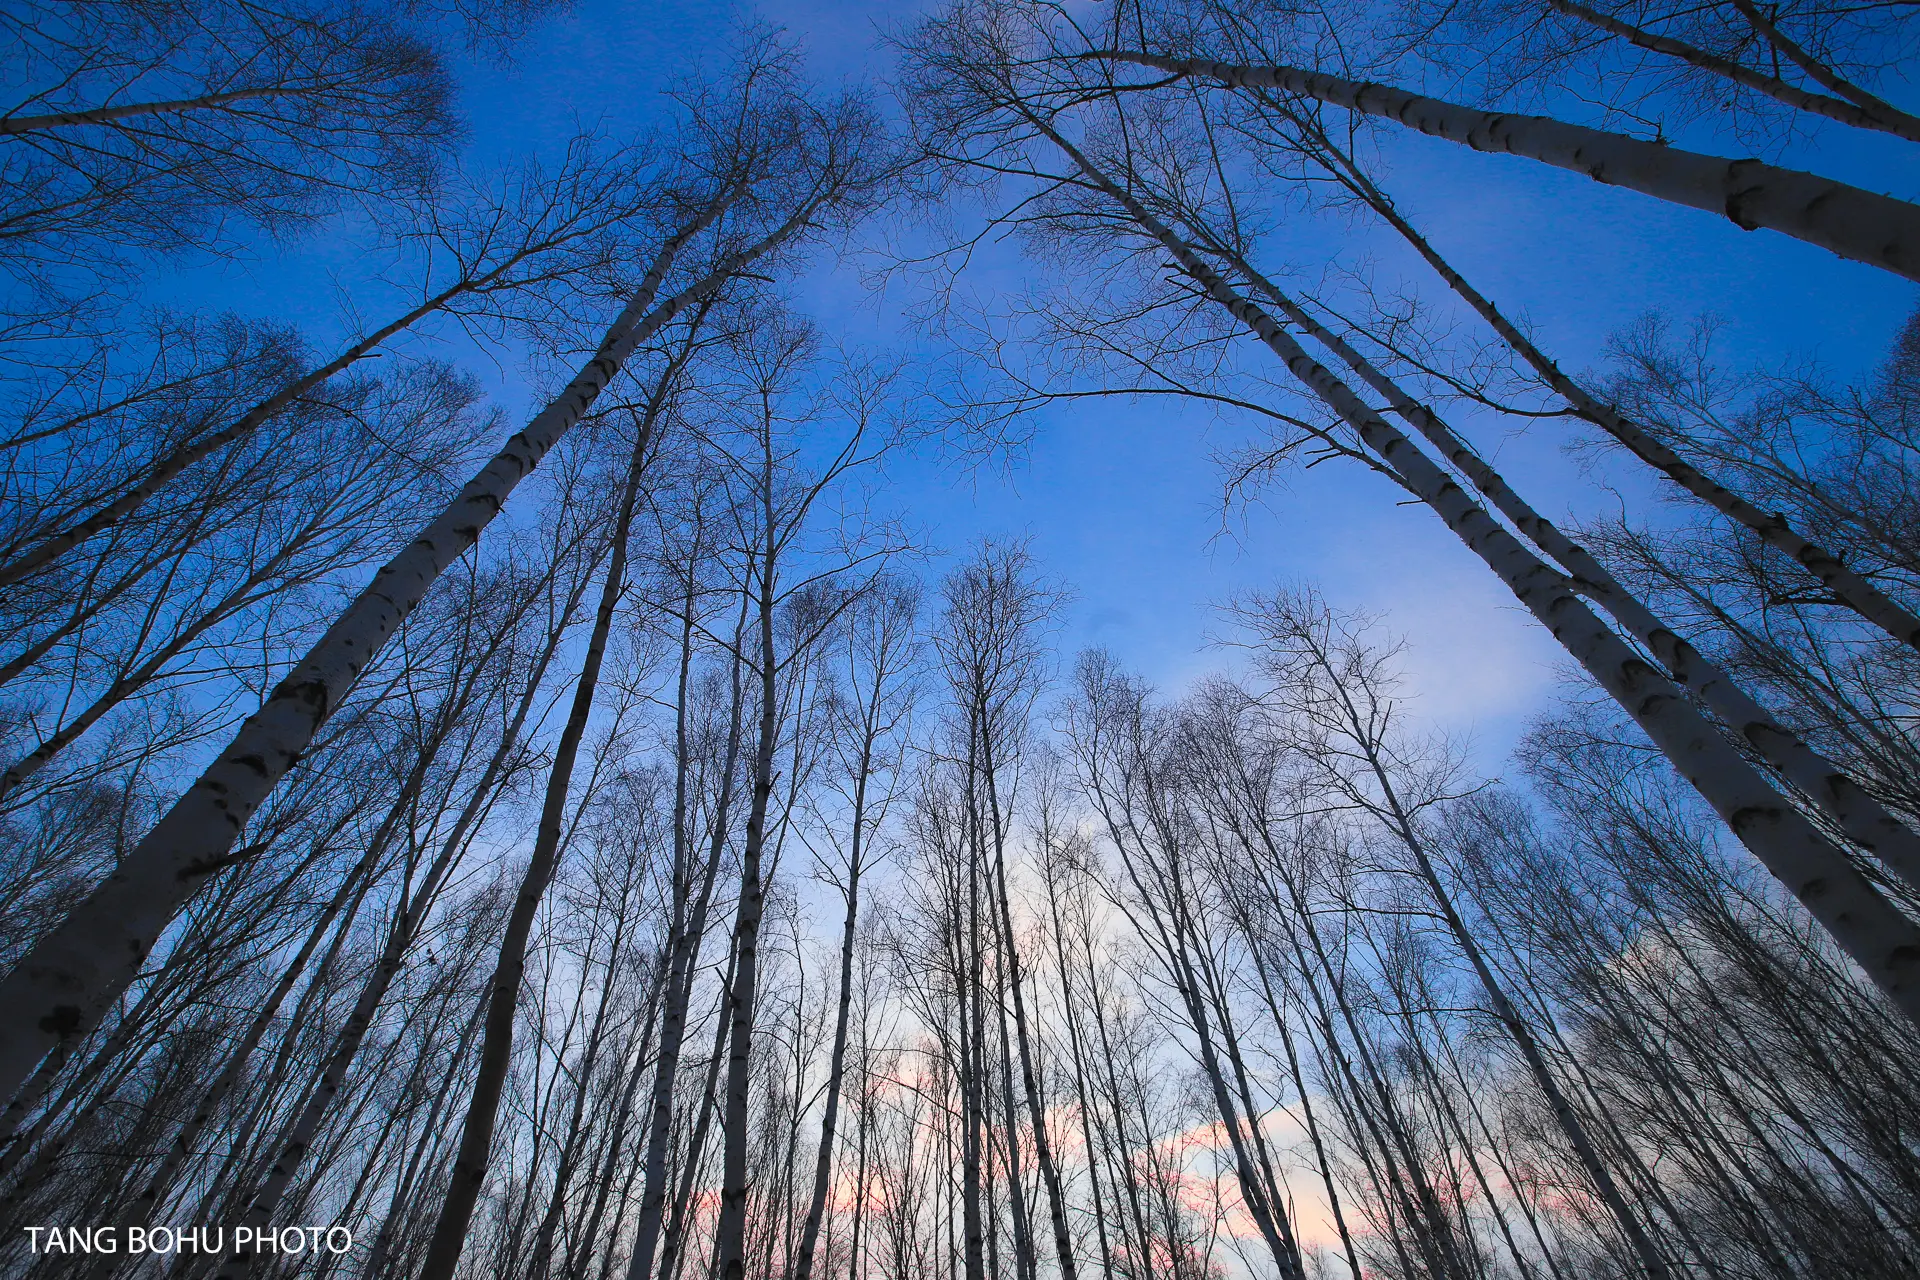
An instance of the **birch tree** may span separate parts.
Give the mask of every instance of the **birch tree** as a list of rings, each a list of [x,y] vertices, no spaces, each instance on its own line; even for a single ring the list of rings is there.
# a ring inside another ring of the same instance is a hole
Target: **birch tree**
[[[1366,116],[1390,120],[1476,150],[1508,152],[1724,217],[1745,230],[1769,228],[1911,279],[1920,277],[1913,246],[1920,219],[1913,204],[1812,174],[1751,159],[1732,159],[1687,151],[1545,117],[1492,113],[1386,86],[1348,79],[1309,67],[1255,63],[1138,49],[1096,49],[1087,55],[1180,77],[1198,76],[1228,89],[1267,88],[1312,98]]]
[[[850,1023],[855,1001],[855,955],[859,939],[861,879],[872,859],[901,772],[914,693],[915,633],[919,610],[918,585],[903,579],[878,582],[849,612],[836,664],[846,676],[835,734],[838,770],[835,784],[845,808],[845,844],[842,865],[825,869],[844,899],[834,1031],[815,1167],[804,1227],[792,1272],[794,1280],[810,1280],[813,1269],[837,1152],[836,1141],[848,1064]],[[867,1087],[863,1073],[855,1073],[861,1090]]]
[[[1389,195],[1311,113],[1303,113],[1273,94],[1257,89],[1247,95],[1259,143],[1268,147],[1283,138],[1286,150],[1299,152],[1386,221],[1467,305],[1477,313],[1529,368],[1576,412],[1685,491],[1746,529],[1764,544],[1788,556],[1844,604],[1900,642],[1911,644],[1920,632],[1920,619],[1871,577],[1849,565],[1845,557],[1807,535],[1807,526],[1725,485],[1673,447],[1686,437],[1663,437],[1610,400],[1569,376],[1487,296],[1468,281],[1405,216]]]
[[[1794,113],[1920,141],[1920,121],[1875,91],[1912,41],[1899,14],[1847,13],[1827,6],[1808,5],[1770,15],[1742,0],[1692,13],[1655,5],[1587,5],[1574,0],[1550,0],[1538,6],[1486,5],[1451,17],[1418,5],[1409,7],[1409,28],[1428,32],[1446,52],[1441,60],[1458,66],[1467,50],[1499,42],[1508,46],[1500,68],[1489,77],[1493,89],[1596,88],[1610,115],[1624,119],[1664,110],[1682,118],[1722,118],[1737,134],[1772,141],[1802,123]]]
[[[1856,958],[1899,1001],[1912,987],[1902,971],[1912,924],[1812,825],[1723,741],[1662,674],[1649,667],[1571,593],[1565,580],[1487,515],[1472,495],[1316,361],[1256,304],[1239,292],[1131,191],[1043,114],[1009,70],[1017,28],[969,26],[957,19],[929,26],[918,56],[929,73],[929,99],[943,102],[952,150],[963,154],[969,140],[1029,135],[1053,147],[1071,168],[1055,185],[1083,182],[1119,209],[1195,284],[1280,358],[1307,391],[1327,407],[1474,551],[1622,706],[1631,708],[1641,726],[1703,793],[1769,869],[1795,890],[1812,890],[1806,901]]]
[[[741,353],[742,388],[749,396],[747,416],[724,433],[708,431],[709,444],[724,458],[736,493],[731,540],[752,630],[746,639],[756,710],[733,934],[733,977],[728,989],[725,1076],[721,1107],[723,1164],[713,1263],[724,1280],[745,1280],[748,1203],[748,1121],[762,927],[770,856],[777,847],[770,824],[785,827],[788,817],[774,811],[776,768],[784,737],[790,746],[789,796],[801,786],[800,761],[814,755],[801,714],[820,645],[860,595],[859,569],[880,564],[899,548],[887,530],[848,530],[849,544],[811,555],[817,507],[856,469],[876,463],[895,429],[872,400],[858,396],[850,403],[804,398],[806,368],[815,357],[816,336],[803,325],[775,326]],[[819,462],[810,464],[803,429],[830,415],[848,419]]]
[[[693,175],[681,198],[681,212],[624,308],[574,379],[377,578],[282,682],[217,761],[145,838],[140,848],[10,975],[4,984],[8,1048],[0,1077],[10,1091],[55,1044],[96,1020],[104,1001],[124,985],[155,931],[217,866],[252,810],[293,764],[385,637],[450,561],[474,542],[516,485],[584,414],[631,353],[687,308],[724,286],[735,273],[807,231],[848,201],[863,199],[874,177],[865,115],[853,104],[821,111],[769,88],[778,104],[751,116],[751,125],[771,132],[771,152],[740,146],[725,117],[702,116],[713,129],[710,176]],[[667,277],[684,252],[693,278],[661,300]],[[701,263],[695,255],[704,234],[712,257]]]
[[[697,312],[650,394],[635,427],[612,523],[607,568],[568,715],[556,747],[534,842],[489,985],[488,1006],[479,1053],[479,1073],[469,1105],[450,1186],[422,1272],[433,1280],[447,1280],[456,1268],[488,1166],[500,1097],[509,1063],[530,930],[559,862],[574,766],[592,712],[614,618],[628,584],[629,549],[643,477],[653,451],[655,432],[671,411],[671,399],[704,317]]]

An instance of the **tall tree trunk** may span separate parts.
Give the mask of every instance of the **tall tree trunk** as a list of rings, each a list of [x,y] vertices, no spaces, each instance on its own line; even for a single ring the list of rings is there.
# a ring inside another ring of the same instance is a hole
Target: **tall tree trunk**
[[[1547,0],[1554,9],[1644,49],[1671,57],[1757,92],[1793,108],[1856,127],[1891,133],[1911,141],[1920,141],[1920,119],[1873,98],[1873,109],[1858,102],[1809,92],[1774,75],[1768,75],[1685,42],[1634,25],[1571,0]]]
[[[980,928],[979,860],[970,830],[961,835],[960,856],[964,860],[965,908],[956,924],[957,964],[955,976],[960,990],[961,1060],[956,1082],[960,1089],[963,1113],[962,1174],[962,1224],[966,1280],[986,1280],[988,1231],[983,1210],[986,1125],[984,1115],[985,1034],[983,949]],[[973,793],[977,767],[977,739],[970,724],[963,814],[970,823],[977,808]]]
[[[993,948],[993,1012],[998,1041],[999,1093],[999,1112],[1009,1204],[1009,1223],[1017,1280],[1037,1280],[1038,1267],[1018,1125],[1019,1117],[1014,1088],[1014,1052],[1011,1040],[1007,1003],[1007,953],[995,900],[992,865],[984,848],[977,849],[975,856],[981,861],[987,882],[988,932]],[[977,832],[982,825],[977,814],[973,821]],[[979,832],[977,839],[984,845],[985,832]]]
[[[1131,1278],[1145,1274],[1152,1264],[1151,1239],[1133,1158],[1133,1144],[1129,1137],[1121,1088],[1116,1069],[1116,1055],[1107,1015],[1106,995],[1100,985],[1090,926],[1083,918],[1081,925],[1080,952],[1084,958],[1094,1027],[1099,1038],[1101,1073],[1099,1082],[1105,1086],[1107,1104],[1113,1118],[1115,1154],[1117,1175],[1123,1184],[1134,1236],[1134,1245],[1127,1270]]]
[[[0,1116],[0,1178],[31,1154],[34,1160],[13,1179],[13,1187],[0,1201],[0,1223],[4,1221],[60,1154],[61,1142],[36,1145],[61,1116],[92,1093],[91,1106],[107,1098],[147,1052],[165,1041],[169,1017],[192,1004],[195,987],[206,987],[199,962],[221,945],[218,935],[240,940],[266,924],[265,907],[255,906],[238,919],[222,920],[223,909],[242,896],[243,880],[225,881],[205,917],[186,930],[131,1007],[124,1012],[114,1030],[63,1087],[59,1095],[22,1131],[19,1126],[60,1078],[66,1054],[51,1055]],[[339,816],[331,829],[278,878],[277,886],[257,897],[263,903],[276,903],[327,855],[333,839],[359,816],[357,806]],[[280,830],[263,834],[262,847],[272,844],[280,835]],[[309,996],[304,994],[296,1010],[304,1011]]]
[[[369,1252],[364,1272],[368,1280],[381,1280],[385,1260],[393,1248],[395,1232],[401,1229],[400,1214],[414,1203],[424,1171],[433,1168],[440,1138],[447,1131],[440,1123],[443,1112],[458,1095],[456,1087],[470,1048],[476,1041],[487,1010],[485,1000],[476,1001],[454,1044],[444,1073],[433,1093],[433,1101],[411,1157],[409,1167],[395,1188],[393,1202]],[[406,1253],[411,1254],[413,1240],[404,1240],[399,1247]]]
[[[730,255],[704,277],[656,308],[652,302],[680,246],[723,211],[718,203],[667,244],[594,355],[560,396],[517,435],[416,540],[389,563],[240,730],[230,745],[106,879],[0,981],[0,1096],[9,1096],[54,1046],[89,1029],[133,977],[155,939],[200,884],[232,860],[228,854],[249,816],[306,749],[392,632],[449,564],[473,544],[518,484],[585,413],[632,352],[687,308],[712,295],[743,267],[798,231],[814,210],[808,205],[764,239]]]
[[[499,1104],[509,1070],[528,941],[537,911],[557,871],[574,765],[590,717],[613,618],[625,589],[630,533],[656,421],[676,370],[669,369],[637,434],[619,502],[608,569],[569,716],[556,747],[533,850],[514,903],[491,982],[477,1074],[447,1192],[419,1280],[450,1280],[458,1263],[477,1201],[486,1179]]]
[[[1215,245],[1260,291],[1385,398],[1397,414],[1412,425],[1521,532],[1565,568],[1582,592],[1600,604],[1657,658],[1675,681],[1691,691],[1812,801],[1834,818],[1848,836],[1876,855],[1907,884],[1920,890],[1920,837],[1835,764],[1821,756],[1762,707],[1727,674],[1656,615],[1586,551],[1535,510],[1429,407],[1416,401],[1394,381],[1231,250]]]
[[[187,99],[160,100],[30,116],[8,116],[0,119],[0,137],[72,126],[109,123],[119,120],[159,114],[172,114],[216,108],[235,102],[292,95],[300,90],[281,86],[263,86],[252,88],[206,94]]]
[[[837,1123],[844,1078],[852,998],[854,953],[858,920],[860,880],[863,868],[867,799],[874,749],[871,731],[863,734],[851,819],[845,906],[841,935],[838,997],[828,1079],[809,1205],[796,1258],[791,1271],[791,1280],[811,1280],[815,1254],[830,1185]],[[866,725],[872,726],[871,710]]]
[[[662,1231],[659,1280],[677,1280],[688,1253],[686,1244],[695,1197],[696,1182],[704,1156],[713,1113],[717,1105],[719,1072],[725,1061],[727,1038],[731,1028],[731,1013],[737,958],[730,944],[728,960],[722,981],[713,1043],[700,1095],[701,1104],[688,1144],[685,1163],[670,1214]]]
[[[1536,373],[1575,410],[1655,470],[1800,565],[1845,605],[1901,643],[1920,648],[1920,616],[1901,606],[1831,552],[1802,536],[1782,514],[1766,512],[1706,475],[1642,427],[1587,391],[1512,323],[1497,306],[1459,273],[1399,211],[1393,202],[1332,139],[1310,125],[1314,144],[1327,153],[1332,174],[1377,212]]]
[[[1177,868],[1184,854],[1180,842],[1158,812],[1163,803],[1157,795],[1148,801],[1164,850],[1168,870],[1162,874],[1147,849],[1145,836],[1131,839],[1119,816],[1103,804],[1099,805],[1128,878],[1152,925],[1153,935],[1149,940],[1179,998],[1195,1041],[1196,1053],[1232,1154],[1235,1177],[1243,1202],[1282,1275],[1300,1280],[1305,1268],[1285,1207],[1270,1200],[1255,1164],[1221,1062],[1203,985],[1194,967],[1191,950],[1200,947],[1185,883]]]
[[[563,1273],[571,1280],[579,1280],[599,1243],[607,1204],[617,1181],[623,1210],[616,1212],[612,1234],[617,1238],[638,1162],[626,1161],[627,1173],[623,1180],[615,1177],[625,1151],[628,1127],[642,1078],[646,1047],[654,1042],[664,991],[666,971],[665,956],[657,956],[646,1016],[636,1037],[625,1047],[625,1057],[635,1057],[622,1090],[620,1103],[603,1140],[592,1210],[569,1237]],[[611,1249],[604,1254],[610,1265]]]
[[[1077,1280],[1078,1272],[1066,1215],[1065,1196],[1045,1123],[1023,990],[1024,976],[1013,928],[1005,862],[1005,830],[998,799],[993,750],[989,741],[984,752],[986,796],[993,846],[993,889],[1000,917],[1003,946],[1007,960],[1022,1087],[1049,1210],[1050,1223],[1062,1280]]]
[[[742,735],[743,663],[737,653],[731,665],[730,724],[710,835],[710,846],[693,906],[677,922],[669,944],[672,948],[660,1042],[649,1105],[650,1118],[640,1214],[627,1274],[628,1280],[649,1280],[663,1224],[670,1181],[668,1163],[675,1089],[687,1025],[687,1014],[718,870],[724,855]],[[688,767],[684,714],[686,671],[683,657],[677,746],[678,790],[684,791],[684,775]],[[676,838],[685,844],[685,800],[676,798]],[[744,625],[735,627],[735,646],[743,639]],[[683,634],[683,654],[690,655],[689,635]],[[691,589],[685,602],[691,618]],[[726,1022],[724,1003],[720,1020]]]
[[[1913,118],[1837,74],[1832,67],[1812,55],[1801,45],[1788,36],[1750,0],[1732,0],[1733,4],[1750,26],[1818,84],[1885,122],[1903,117],[1910,122]]]
[[[359,1052],[376,1013],[455,863],[467,848],[469,836],[498,797],[500,783],[508,773],[547,670],[560,645],[591,578],[584,573],[564,601],[498,745],[435,857],[411,892],[404,896],[388,929],[384,946],[301,1110],[288,1129],[275,1164],[248,1200],[250,1217],[268,1223],[283,1193],[294,1177]],[[246,1267],[243,1255],[236,1255],[227,1269]],[[176,1149],[184,1158],[186,1145],[176,1142]]]
[[[766,475],[762,501],[767,546],[756,554],[755,582],[758,632],[759,724],[753,765],[751,798],[743,844],[740,892],[733,935],[735,965],[723,1110],[723,1166],[719,1213],[715,1237],[715,1267],[720,1280],[745,1280],[748,1182],[748,1108],[751,1080],[751,1057],[758,972],[758,942],[764,907],[763,856],[766,846],[766,822],[775,781],[774,766],[779,727],[776,649],[774,640],[777,541],[772,498],[773,475]]]
[[[1328,1199],[1329,1209],[1341,1241],[1343,1254],[1354,1279],[1359,1280],[1363,1274],[1344,1211],[1324,1140],[1295,1044],[1293,1030],[1274,989],[1259,935],[1246,923],[1242,925],[1264,999],[1284,1048],[1290,1079],[1300,1097],[1305,1128],[1315,1155],[1316,1167]]]
[[[586,1109],[606,1032],[620,960],[629,921],[629,903],[621,901],[606,963],[607,971],[577,1076],[567,1129],[547,1209],[536,1232],[526,1272],[527,1280],[546,1280],[554,1249],[555,1238],[566,1203],[566,1193],[585,1146]]]
[[[1100,1156],[1094,1133],[1094,1118],[1086,1080],[1085,1050],[1079,1019],[1075,1009],[1072,979],[1067,964],[1068,943],[1060,910],[1058,874],[1047,817],[1043,809],[1040,838],[1043,843],[1043,867],[1052,933],[1052,949],[1061,1007],[1061,1018],[1066,1028],[1082,1141],[1085,1148],[1093,1207],[1093,1218],[1101,1260],[1101,1272],[1105,1280],[1111,1280],[1113,1269],[1112,1251],[1107,1232],[1106,1212],[1099,1173]]]
[[[1537,116],[1483,112],[1381,85],[1347,80],[1291,66],[1248,66],[1127,51],[1103,51],[1086,55],[1214,81],[1229,88],[1268,88],[1306,96],[1359,113],[1377,116],[1479,150],[1520,155],[1672,202],[1722,215],[1744,230],[1766,227],[1828,249],[1840,255],[1920,281],[1920,207],[1808,173],[1776,167],[1755,159],[1728,160]]]
[[[1920,932],[1808,820],[1765,783],[1670,682],[1644,662],[1582,603],[1564,577],[1555,573],[1488,516],[1444,471],[1309,355],[1263,310],[1233,290],[1198,254],[1049,125],[1029,119],[1177,260],[1183,271],[1278,355],[1301,384],[1325,402],[1496,574],[1650,737],[1769,870],[1791,891],[1908,1017],[1920,1022]]]
[[[186,1123],[177,1131],[159,1168],[148,1178],[146,1187],[124,1207],[114,1222],[117,1232],[148,1222],[183,1165],[192,1156],[200,1136],[241,1079],[251,1055],[265,1035],[286,997],[291,993],[319,941],[350,901],[348,920],[336,934],[335,948],[342,941],[365,894],[372,887],[374,863],[385,851],[385,839],[375,839],[359,863],[348,872],[272,992],[228,1056],[220,1074],[202,1096]],[[404,798],[390,817],[396,822],[412,797]],[[324,961],[317,973],[323,977],[331,965]]]

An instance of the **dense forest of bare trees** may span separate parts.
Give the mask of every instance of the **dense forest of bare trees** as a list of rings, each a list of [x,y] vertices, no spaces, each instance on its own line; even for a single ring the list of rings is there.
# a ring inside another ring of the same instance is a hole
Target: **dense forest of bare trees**
[[[596,127],[489,169],[466,151],[459,68],[516,55],[550,6],[343,0],[24,0],[6,5],[0,183],[0,1275],[52,1279],[522,1280],[1148,1280],[1706,1280],[1920,1275],[1920,310],[1862,376],[1744,360],[1713,322],[1654,316],[1618,333],[1597,372],[1572,374],[1395,202],[1383,141],[1409,131],[1566,170],[1848,259],[1834,269],[1920,278],[1920,205],[1789,164],[1847,130],[1894,148],[1920,141],[1909,4],[1315,0],[953,0],[888,30],[885,87],[815,84],[798,40],[757,20],[714,30],[708,57],[671,79],[646,134]],[[1226,462],[1229,502],[1343,467],[1482,565],[1565,652],[1565,682],[1502,774],[1419,717],[1393,619],[1341,607],[1297,560],[1217,608],[1213,676],[1156,689],[1121,654],[1062,643],[1074,590],[1018,537],[937,547],[889,485],[909,459],[996,460],[1050,407],[1111,397],[1196,403],[1248,426]],[[330,236],[385,265],[324,341],[289,318],[147,302],[142,283],[270,241],[294,255]],[[1502,430],[1554,437],[1661,500],[1557,525],[1471,442]],[[863,349],[807,308],[804,282],[836,269],[911,296],[910,353]],[[1390,237],[1425,278],[1299,270],[1312,220]],[[512,354],[535,392],[522,422],[493,403],[462,347]],[[983,302],[975,265],[993,243],[1034,269]]]

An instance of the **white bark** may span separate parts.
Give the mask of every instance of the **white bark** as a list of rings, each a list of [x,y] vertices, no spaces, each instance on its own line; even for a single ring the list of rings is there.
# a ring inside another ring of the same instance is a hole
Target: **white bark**
[[[298,90],[268,86],[210,94],[190,99],[164,100],[29,116],[0,117],[0,136],[17,135],[57,128],[106,123],[143,116],[175,114],[216,108],[239,101],[292,95]]]
[[[445,1198],[419,1275],[425,1280],[449,1280],[456,1270],[488,1171],[500,1101],[511,1066],[517,1014],[525,976],[529,936],[543,900],[556,875],[564,851],[567,808],[575,763],[592,711],[614,617],[626,588],[631,531],[657,421],[680,368],[676,359],[662,376],[636,437],[613,530],[608,570],[568,717],[554,751],[534,845],[502,939],[488,990],[479,1064]],[[588,1082],[583,1074],[578,1087],[584,1091]]]
[[[500,742],[436,856],[416,886],[402,898],[380,953],[336,1040],[325,1067],[285,1137],[274,1165],[250,1200],[246,1225],[265,1227],[295,1175],[338,1094],[379,1009],[452,869],[468,847],[470,834],[495,801],[500,783],[522,743],[521,733],[538,697],[546,672],[572,620],[590,577],[584,573],[569,595],[537,661]],[[243,1270],[250,1255],[237,1255],[228,1261],[228,1273]],[[142,1199],[148,1209],[156,1202],[152,1191]],[[184,1158],[186,1136],[175,1147]]]
[[[1841,76],[1788,36],[1749,0],[1732,0],[1734,6],[1752,27],[1812,79],[1831,92],[1880,118],[1904,117],[1910,121],[1914,118]]]
[[[1760,160],[1710,156],[1542,117],[1484,112],[1382,85],[1353,81],[1289,66],[1247,66],[1126,51],[1104,51],[1091,55],[1183,75],[1205,77],[1231,88],[1260,87],[1304,95],[1357,112],[1391,119],[1405,126],[1480,150],[1520,155],[1676,203],[1722,215],[1746,230],[1766,227],[1828,249],[1839,255],[1920,281],[1920,206],[1814,175],[1770,165]]]
[[[1401,387],[1236,254],[1233,263],[1294,322],[1347,364],[1525,535],[1571,574],[1575,588],[1601,605],[1660,661],[1674,680],[1692,692],[1841,827],[1846,835],[1873,853],[1907,884],[1920,890],[1920,837],[1836,765],[1819,754],[1748,695],[1736,682],[1622,585],[1590,554],[1529,505],[1430,408],[1413,400]]]
[[[145,1189],[124,1206],[113,1224],[120,1231],[149,1222],[156,1207],[172,1187],[179,1171],[194,1154],[200,1137],[243,1076],[250,1059],[305,969],[310,956],[350,898],[354,909],[336,937],[336,950],[373,881],[374,862],[383,855],[393,826],[404,813],[409,797],[403,797],[360,862],[348,873],[263,1006],[258,1011],[212,1086],[204,1093],[189,1120],[176,1132],[158,1169],[147,1179]],[[96,1277],[109,1273],[107,1268],[98,1265],[91,1274]],[[329,965],[322,964],[319,974],[324,976]]]
[[[300,756],[396,627],[421,600],[442,571],[475,543],[515,488],[585,413],[631,353],[689,306],[718,289],[736,272],[798,231],[814,211],[811,202],[758,242],[728,256],[703,277],[656,307],[653,302],[678,249],[720,214],[718,204],[670,241],[593,356],[556,399],[513,438],[409,546],[395,556],[241,728],[230,745],[111,874],[0,983],[0,1095],[9,1095],[60,1040],[84,1032],[132,978],[155,939],[200,884],[219,869],[248,818]]]
[[[1799,534],[1781,513],[1767,513],[1704,474],[1647,431],[1589,393],[1515,327],[1495,305],[1452,267],[1396,209],[1391,200],[1342,154],[1335,174],[1380,214],[1549,386],[1585,417],[1650,466],[1800,564],[1847,606],[1900,642],[1920,648],[1920,617],[1899,605],[1829,551]]]
[[[1551,569],[1483,510],[1436,464],[1315,360],[1262,309],[1237,293],[1196,252],[1047,124],[1029,115],[1029,122],[1064,151],[1093,183],[1123,208],[1177,260],[1179,267],[1281,358],[1295,378],[1347,423],[1509,588],[1633,719],[1763,864],[1798,898],[1863,970],[1907,1016],[1920,1023],[1920,931],[1782,796],[1764,782],[1676,687],[1621,640],[1580,600],[1565,577]]]

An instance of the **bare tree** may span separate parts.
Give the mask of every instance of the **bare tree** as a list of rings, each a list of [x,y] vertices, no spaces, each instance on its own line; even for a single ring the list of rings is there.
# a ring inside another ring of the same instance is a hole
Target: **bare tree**
[[[510,1060],[529,935],[544,895],[553,881],[560,856],[574,766],[592,712],[615,614],[628,585],[629,548],[643,476],[653,452],[655,430],[667,414],[686,360],[694,350],[704,308],[689,319],[687,336],[676,344],[636,423],[612,525],[608,563],[592,628],[575,685],[571,707],[554,754],[534,845],[502,941],[489,992],[477,1077],[454,1163],[451,1183],[422,1271],[433,1280],[447,1280],[453,1273],[463,1250],[476,1201],[486,1178],[500,1098]]]
[[[181,423],[132,423],[141,435],[157,426],[182,439],[130,477],[117,454],[112,460],[114,480],[83,492],[54,494],[36,493],[32,526],[9,531],[8,558],[0,568],[0,587],[26,580],[88,540],[136,515],[176,477],[284,415],[353,400],[353,389],[327,387],[395,337],[430,317],[451,316],[471,328],[506,325],[543,314],[530,297],[545,296],[550,307],[638,245],[624,242],[655,218],[660,192],[646,181],[645,170],[654,160],[644,147],[608,149],[588,135],[573,138],[561,163],[550,172],[530,163],[490,186],[476,182],[455,197],[438,181],[408,194],[397,240],[421,260],[419,279],[404,286],[420,300],[315,365],[302,369],[286,356],[254,404],[240,406],[227,397],[205,404],[189,400]],[[61,367],[31,384],[22,429],[11,438],[16,448],[53,433],[68,436],[83,423],[95,431],[133,413],[148,413],[155,399],[180,413],[174,402],[223,370],[225,363],[156,380],[151,368],[123,399],[69,410],[61,393],[74,394],[70,368]],[[69,438],[66,454],[80,453]]]
[[[1195,284],[1280,358],[1302,387],[1328,408],[1472,549],[1648,733],[1782,882],[1812,894],[1805,899],[1861,965],[1897,999],[1906,1002],[1915,989],[1903,972],[1912,925],[1816,828],[1716,733],[1663,675],[1648,666],[1574,595],[1566,581],[1485,513],[1471,494],[1308,354],[1280,325],[1240,292],[1143,202],[1143,198],[1062,133],[1017,78],[1015,56],[1007,41],[1021,39],[1018,29],[934,25],[916,56],[930,76],[953,77],[932,82],[927,103],[942,102],[950,151],[964,157],[969,144],[1000,146],[1010,134],[1045,141],[1070,163],[1070,177],[1050,179],[1056,185],[1081,182],[1118,209]]]
[[[1478,150],[1509,152],[1724,217],[1746,230],[1767,227],[1909,278],[1920,278],[1914,246],[1920,215],[1912,204],[1818,176],[1752,159],[1727,160],[1543,117],[1490,113],[1380,85],[1353,81],[1311,69],[1284,65],[1253,65],[1132,50],[1098,50],[1088,55],[1184,76],[1202,76],[1230,89],[1257,87],[1313,97],[1336,106],[1398,123]]]
[[[391,562],[244,726],[220,759],[151,831],[135,854],[0,984],[0,1004],[8,1005],[4,1082],[9,1092],[57,1042],[89,1025],[132,974],[132,961],[150,945],[153,933],[220,862],[250,812],[294,762],[383,639],[450,561],[474,542],[518,483],[585,413],[631,352],[746,266],[828,216],[839,202],[860,195],[869,176],[860,150],[866,119],[855,107],[819,119],[796,101],[785,115],[757,115],[752,123],[766,129],[790,120],[800,131],[777,137],[789,145],[770,154],[733,151],[724,132],[712,157],[721,170],[688,193],[688,208],[593,355],[564,391],[485,468],[444,513]],[[702,232],[721,230],[712,260],[681,291],[656,304],[656,297],[676,260]]]
[[[745,1280],[747,1261],[749,1095],[769,853],[777,846],[770,830],[778,754],[788,736],[794,758],[788,788],[798,788],[805,729],[800,714],[819,647],[861,594],[857,571],[897,550],[883,529],[873,541],[852,530],[857,540],[823,562],[807,559],[816,507],[851,471],[874,462],[889,443],[890,425],[877,416],[878,405],[864,397],[844,405],[796,400],[818,339],[803,325],[774,326],[741,353],[742,388],[750,398],[746,414],[725,433],[707,432],[736,486],[732,540],[752,632],[747,652],[757,707],[736,911],[732,934],[733,972],[727,999],[727,1064],[722,1097],[723,1171],[714,1242],[714,1267],[725,1280]],[[796,433],[837,409],[851,420],[822,463],[809,466]]]
[[[811,1195],[792,1273],[794,1280],[811,1279],[833,1171],[840,1109],[847,1068],[850,1023],[855,995],[854,961],[861,922],[859,914],[861,879],[874,855],[873,846],[886,820],[901,769],[914,693],[915,633],[919,609],[918,584],[902,579],[877,582],[848,613],[839,665],[846,678],[836,729],[837,787],[845,807],[846,839],[841,865],[824,869],[844,897],[836,1014]]]

